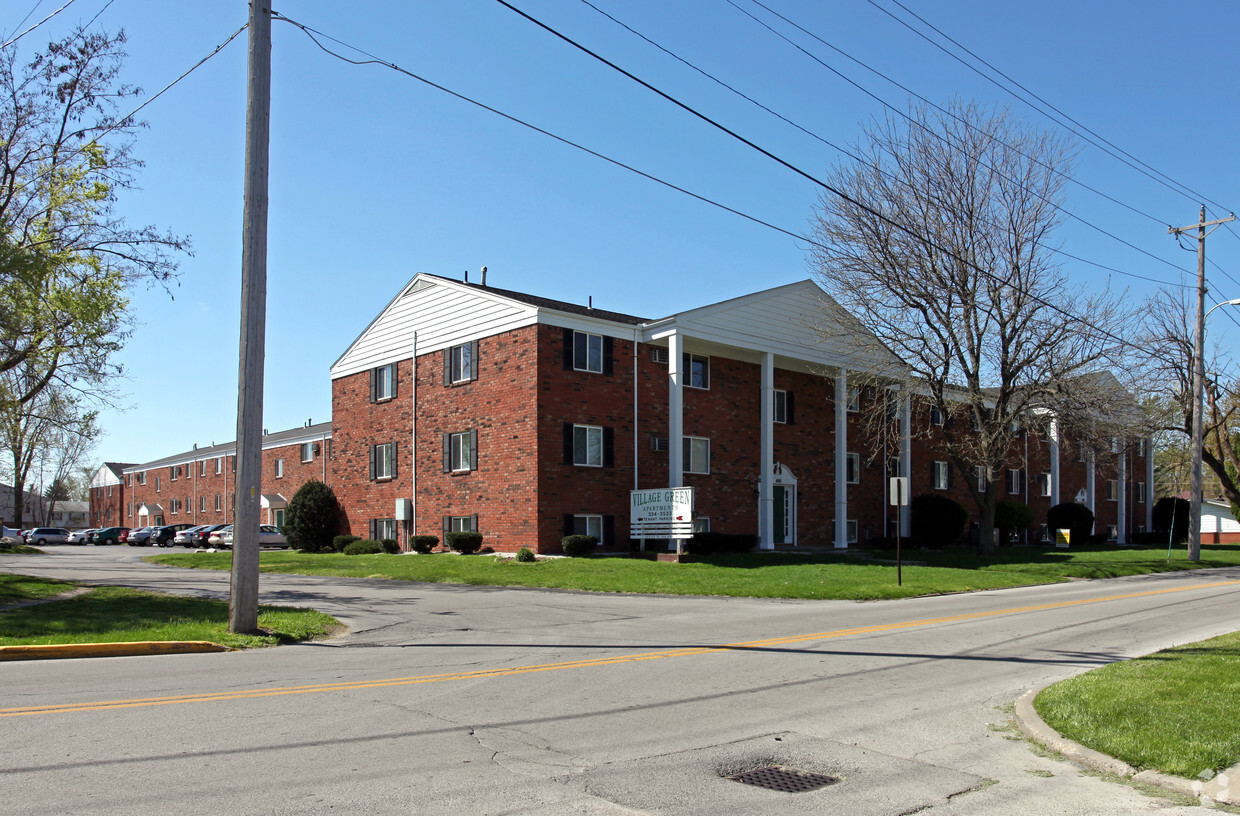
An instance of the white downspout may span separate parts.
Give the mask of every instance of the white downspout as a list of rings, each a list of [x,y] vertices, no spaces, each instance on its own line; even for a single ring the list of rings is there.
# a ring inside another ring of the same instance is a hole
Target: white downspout
[[[848,548],[847,534],[847,446],[848,442],[847,425],[847,407],[848,397],[847,374],[845,369],[841,368],[836,371],[835,386],[835,454],[834,459],[835,481],[835,548]]]
[[[773,465],[774,461],[773,444],[773,409],[774,405],[773,364],[774,355],[770,352],[762,352],[761,357],[760,390],[760,415],[759,500],[758,513],[759,517],[760,549],[769,550],[774,548]]]

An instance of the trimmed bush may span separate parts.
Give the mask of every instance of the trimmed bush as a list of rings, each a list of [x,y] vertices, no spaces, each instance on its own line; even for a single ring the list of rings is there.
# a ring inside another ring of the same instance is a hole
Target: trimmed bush
[[[454,531],[446,534],[446,545],[453,551],[462,554],[473,554],[478,552],[481,548],[483,538],[481,533],[473,532]]]
[[[911,502],[911,537],[924,547],[940,548],[951,544],[959,538],[968,520],[968,512],[960,503],[944,495],[932,493],[915,496]]]
[[[1058,529],[1066,529],[1070,530],[1070,543],[1074,544],[1089,543],[1095,543],[1093,533],[1094,515],[1085,505],[1074,502],[1065,502],[1051,507],[1047,514],[1047,525],[1052,541]],[[1104,543],[1107,537],[1102,533],[1101,539]]]
[[[331,488],[321,481],[311,480],[301,486],[288,503],[283,530],[289,545],[305,552],[318,552],[330,549],[339,526],[340,512],[339,504]]]
[[[370,539],[360,539],[349,543],[342,552],[347,555],[377,554],[383,552],[383,547],[380,542]]]
[[[1189,518],[1191,510],[1191,503],[1186,499],[1170,497],[1164,497],[1155,503],[1152,513],[1152,519],[1154,530],[1160,535],[1161,543],[1167,544],[1169,536],[1173,536],[1173,543],[1183,543],[1188,540]]]
[[[528,547],[522,547],[516,552],[514,559],[515,561],[525,563],[531,563],[536,561],[537,559],[534,553]]]
[[[1016,534],[1029,529],[1033,522],[1033,511],[1024,503],[1009,499],[1003,499],[996,502],[995,518],[994,523],[1000,534],[1000,544],[1008,544]]]
[[[360,536],[346,534],[335,536],[332,540],[332,548],[337,552],[343,552],[348,545],[356,541],[361,540]]]
[[[758,542],[758,536],[754,534],[714,532],[697,532],[682,547],[683,551],[691,555],[702,556],[748,553]]]
[[[397,541],[389,538],[381,539],[380,541],[383,551],[388,554],[400,554],[400,547]]]
[[[429,553],[439,545],[439,537],[432,535],[415,535],[410,538],[410,545],[411,549],[418,553],[425,554]]]
[[[570,557],[580,557],[585,556],[593,552],[598,542],[597,537],[586,535],[570,535],[562,538],[561,543],[564,554]]]

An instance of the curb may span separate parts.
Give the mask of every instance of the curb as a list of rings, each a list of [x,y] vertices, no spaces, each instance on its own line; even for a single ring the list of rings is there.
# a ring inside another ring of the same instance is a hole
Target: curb
[[[1031,740],[1060,753],[1073,763],[1092,770],[1123,776],[1133,781],[1156,786],[1177,793],[1196,798],[1206,804],[1213,803],[1240,805],[1240,785],[1234,790],[1229,780],[1240,780],[1240,763],[1224,771],[1207,782],[1174,776],[1151,770],[1140,771],[1119,760],[1066,739],[1044,722],[1034,709],[1033,700],[1047,685],[1027,691],[1015,703],[1014,714],[1019,730]]]
[[[37,645],[0,646],[0,661],[110,657],[218,652],[231,651],[228,647],[208,641],[180,641],[146,642],[97,643]]]

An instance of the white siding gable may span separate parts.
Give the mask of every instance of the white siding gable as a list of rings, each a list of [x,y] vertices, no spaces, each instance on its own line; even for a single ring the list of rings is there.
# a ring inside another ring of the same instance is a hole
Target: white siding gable
[[[105,487],[111,485],[115,486],[121,484],[120,480],[107,465],[102,465],[96,472],[92,478],[90,484],[90,488],[96,488]]]
[[[438,278],[419,276],[414,278],[353,343],[331,368],[331,378],[335,379],[413,356],[415,331],[418,355],[434,352],[451,346],[537,323],[538,311],[535,307],[498,295]]]

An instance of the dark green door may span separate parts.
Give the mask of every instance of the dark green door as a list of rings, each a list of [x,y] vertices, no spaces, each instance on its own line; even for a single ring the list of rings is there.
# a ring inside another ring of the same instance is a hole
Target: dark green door
[[[788,527],[787,496],[787,488],[780,486],[774,486],[773,491],[774,543],[785,543],[787,539]]]

